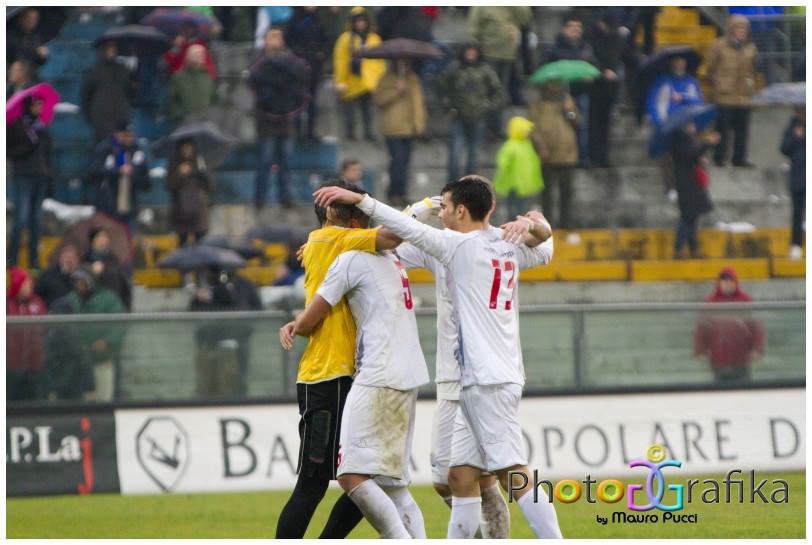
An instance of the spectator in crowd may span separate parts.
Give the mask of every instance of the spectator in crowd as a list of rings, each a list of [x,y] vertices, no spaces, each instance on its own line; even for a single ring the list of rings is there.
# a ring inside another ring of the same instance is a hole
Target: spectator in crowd
[[[362,186],[363,174],[363,167],[360,160],[352,158],[349,158],[342,161],[340,173],[339,177],[346,182],[358,186]]]
[[[265,48],[265,39],[268,30],[273,26],[284,28],[293,15],[293,8],[288,6],[259,6],[257,10],[255,37],[255,48],[260,49]]]
[[[307,109],[306,126],[303,127],[301,115],[297,120],[297,134],[300,139],[307,139],[314,142],[320,140],[316,134],[316,126],[318,110],[317,103],[317,96],[323,71],[323,65],[328,53],[329,46],[325,27],[321,20],[319,10],[323,9],[316,6],[295,6],[292,18],[288,21],[285,32],[285,41],[295,55],[307,61],[310,67],[310,80],[309,87],[310,101]]]
[[[7,388],[7,401],[26,401],[40,399],[43,395],[42,389],[43,363],[43,344],[42,327],[38,325],[6,326]],[[44,315],[48,312],[45,303],[34,291],[34,283],[28,272],[21,268],[13,267],[9,271],[10,281],[7,291],[6,316],[33,316]]]
[[[373,141],[374,137],[372,129],[371,96],[384,72],[386,66],[384,60],[363,58],[356,56],[362,49],[374,47],[382,42],[379,35],[371,31],[369,13],[362,7],[354,7],[350,13],[350,28],[339,36],[333,50],[333,72],[335,89],[339,92],[342,109],[344,114],[345,136],[348,140],[355,140],[355,115],[356,105],[361,111],[364,135],[367,140]]]
[[[459,166],[463,149],[467,151],[465,174],[477,172],[477,156],[481,147],[486,123],[489,116],[500,110],[503,103],[503,91],[495,71],[481,57],[481,52],[476,44],[467,44],[461,50],[459,59],[450,65],[439,82],[439,98],[444,109],[450,113],[449,127],[448,180],[455,180],[460,177]]]
[[[767,84],[776,83],[779,79],[779,65],[782,60],[776,54],[783,45],[778,43],[776,32],[786,32],[779,27],[779,21],[786,9],[782,6],[730,6],[727,11],[731,15],[740,15],[747,18],[752,32],[752,41],[758,45],[759,52],[758,63],[760,70],[764,75]],[[786,73],[790,72],[792,66],[785,66]]]
[[[576,130],[582,120],[574,100],[566,91],[560,81],[550,81],[541,87],[537,96],[531,100],[529,111],[530,120],[535,124],[533,137],[542,161],[542,174],[545,186],[542,196],[542,211],[552,224],[565,229],[572,228],[572,222],[570,209],[573,196],[573,173],[578,161],[578,147]],[[557,216],[553,215],[553,192],[558,193],[558,207]]]
[[[29,60],[20,59],[11,64],[9,68],[9,73],[7,87],[7,100],[15,93],[25,89],[35,84],[34,77],[34,70],[33,65]]]
[[[263,55],[252,70],[250,82],[256,94],[257,133],[259,152],[256,179],[254,203],[258,211],[264,206],[272,169],[276,166],[278,179],[278,195],[281,205],[286,208],[293,207],[293,200],[289,193],[289,158],[292,152],[293,122],[307,102],[307,91],[309,76],[309,67],[304,60],[292,54],[285,46],[283,29],[273,25],[266,33]],[[291,110],[282,112],[278,109],[282,103],[290,104]],[[268,76],[267,66],[273,73],[272,77]]]
[[[583,40],[583,23],[577,15],[572,14],[565,18],[564,25],[556,37],[554,45],[546,56],[547,62],[567,59],[572,60],[582,60],[597,66],[598,62],[591,47]],[[582,82],[570,83],[570,92],[582,117],[577,130],[577,135],[579,158],[579,167],[590,167],[588,141],[590,112],[589,83]]]
[[[718,106],[717,129],[721,138],[714,155],[715,165],[720,166],[725,164],[728,152],[729,132],[733,132],[733,166],[752,167],[747,158],[747,147],[751,100],[755,91],[756,75],[757,49],[751,40],[749,23],[746,17],[739,15],[729,17],[727,34],[716,41],[711,48],[707,60],[707,73],[711,81],[713,103]]]
[[[739,312],[737,316],[732,313],[727,312],[716,316],[705,316],[699,319],[694,331],[694,352],[697,358],[709,360],[717,383],[725,384],[747,382],[751,376],[751,361],[764,354],[765,336],[763,326],[757,321]],[[739,282],[735,269],[728,267],[720,272],[714,293],[706,298],[706,302],[751,302],[752,298],[740,288]]]
[[[682,247],[687,244],[692,258],[700,258],[697,236],[697,230],[699,216],[711,211],[713,207],[708,190],[710,181],[706,167],[708,160],[704,155],[714,145],[718,143],[720,137],[718,133],[710,133],[700,140],[697,134],[697,128],[692,122],[675,133],[672,150],[674,169],[674,174],[680,217],[676,233],[674,258],[682,258]]]
[[[91,244],[88,252],[83,261],[83,265],[87,266],[93,274],[96,284],[117,294],[127,311],[131,310],[132,302],[131,285],[122,265],[112,250],[110,236],[106,230],[99,228],[90,230],[89,236]]]
[[[169,216],[171,229],[177,233],[179,246],[183,247],[189,243],[195,244],[204,237],[209,228],[209,197],[214,188],[213,179],[208,169],[203,156],[198,153],[194,141],[190,139],[180,141],[171,159],[166,179],[167,187],[170,194],[170,207]],[[190,235],[194,238],[190,242]]]
[[[41,66],[47,61],[49,52],[38,31],[40,15],[36,8],[31,7],[26,9],[19,15],[14,18],[14,23],[7,31],[7,66],[18,60],[26,60],[37,66]]]
[[[666,119],[677,109],[681,107],[700,104],[704,103],[704,99],[698,80],[687,71],[687,59],[682,56],[675,56],[670,61],[670,73],[659,76],[654,82],[648,92],[646,109],[656,130],[658,130]],[[664,153],[660,161],[668,199],[675,203],[677,197],[675,188],[673,158],[670,153]]]
[[[624,52],[625,42],[618,29],[619,16],[615,8],[601,8],[592,26],[589,41],[597,62],[597,67],[602,74],[590,85],[589,95],[590,111],[588,145],[591,166],[605,168],[609,167],[608,155],[611,111],[617,97],[620,85],[621,58]]]
[[[44,349],[45,365],[44,388],[48,401],[65,400],[94,400],[96,387],[91,358],[88,348],[83,344],[79,326],[73,323],[51,324],[45,336]],[[54,302],[49,313],[55,315],[68,315],[77,313],[75,309],[66,297]]]
[[[388,199],[393,206],[404,206],[409,204],[408,191],[409,168],[413,138],[422,136],[426,130],[427,113],[423,98],[422,85],[417,75],[412,69],[409,59],[396,59],[390,63],[386,72],[379,82],[373,99],[378,111],[380,133],[385,137],[387,147],[390,157]]]
[[[51,164],[51,140],[47,128],[40,118],[43,106],[42,100],[30,96],[25,99],[22,116],[7,127],[7,155],[11,163],[11,186],[13,190],[14,218],[7,262],[14,266],[17,262],[23,228],[28,230],[28,256],[30,268],[39,269],[39,248],[41,205],[52,175]]]
[[[380,9],[377,14],[378,32],[382,40],[389,40],[399,38],[404,38],[432,42],[432,19],[428,17],[421,7],[413,6],[387,6]]]
[[[792,209],[791,230],[792,234],[790,254],[791,259],[800,259],[803,255],[802,245],[803,239],[802,224],[804,220],[805,210],[805,159],[806,155],[805,134],[805,106],[798,106],[785,131],[780,151],[791,160],[789,176],[789,188],[792,199]]]
[[[518,90],[511,91],[511,80],[517,70],[516,64],[521,35],[520,27],[530,22],[532,13],[529,6],[473,6],[468,15],[470,32],[481,48],[482,56],[493,68],[502,86],[505,102],[511,99],[513,103],[524,104]],[[501,110],[497,110],[489,117],[489,129],[495,135],[502,135]]]
[[[186,59],[183,67],[172,75],[170,79],[168,96],[170,117],[177,122],[184,122],[204,118],[207,114],[209,109],[217,100],[217,89],[216,82],[211,76],[205,64],[206,49],[201,45],[195,44],[186,49]]]
[[[173,42],[173,47],[164,54],[164,60],[168,68],[171,76],[183,69],[187,59],[188,49],[194,46],[199,46],[203,48],[204,64],[212,81],[216,81],[217,77],[217,71],[206,41],[198,36],[199,32],[197,25],[190,23],[183,26],[179,34],[174,37]]]
[[[504,221],[512,221],[516,216],[521,215],[538,200],[538,194],[544,189],[540,160],[534,148],[530,136],[535,124],[527,119],[520,117],[514,117],[509,120],[507,132],[510,138],[501,146],[497,155],[496,173],[493,181],[494,189],[499,198],[507,200],[507,214]]]
[[[131,117],[131,108],[136,92],[136,86],[133,74],[123,65],[116,61],[118,50],[115,41],[108,41],[99,44],[99,61],[85,72],[82,83],[81,100],[81,110],[94,130],[96,137],[96,142],[101,142],[110,136],[122,122],[128,121]]]
[[[71,245],[66,245],[60,250],[57,263],[43,271],[37,280],[35,291],[44,301],[50,309],[54,302],[70,293],[73,288],[72,275],[78,268],[80,264],[80,257],[75,246]]]
[[[101,211],[126,224],[132,233],[134,220],[137,214],[137,192],[150,190],[151,186],[149,175],[149,169],[145,154],[138,146],[132,126],[126,121],[119,121],[112,136],[99,143],[94,150],[94,158],[89,168],[92,181],[97,187],[95,204],[97,211]]]
[[[82,341],[89,351],[93,362],[93,370],[96,387],[96,400],[107,401],[114,399],[117,371],[117,364],[125,332],[124,327],[120,324],[105,322],[86,324],[79,330]],[[74,290],[66,296],[66,300],[78,314],[117,314],[127,312],[118,296],[113,292],[97,285],[92,271],[86,267],[81,267],[73,273]]]

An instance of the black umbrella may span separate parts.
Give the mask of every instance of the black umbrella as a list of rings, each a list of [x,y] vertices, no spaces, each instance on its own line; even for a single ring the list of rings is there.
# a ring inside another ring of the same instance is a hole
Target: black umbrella
[[[701,55],[693,48],[689,46],[673,46],[664,48],[646,58],[638,67],[638,78],[649,78],[653,81],[658,75],[666,73],[670,71],[670,60],[676,57],[682,57],[686,59],[687,65],[687,72],[695,75],[698,68],[702,60]]]
[[[209,168],[215,168],[221,164],[240,140],[221,131],[218,127],[210,121],[193,123],[180,127],[159,141],[153,146],[153,150],[158,157],[172,157],[178,142],[189,139],[194,140],[197,152],[203,155]]]
[[[214,268],[225,270],[241,268],[245,266],[245,261],[238,253],[233,250],[202,245],[184,247],[173,252],[157,264],[161,268],[179,269],[185,271],[209,268]]]
[[[156,29],[152,27],[140,25],[126,25],[111,28],[94,41],[94,46],[98,47],[104,43],[112,41],[117,44],[119,54],[123,56],[142,56],[159,55],[170,49],[171,44],[167,36]]]
[[[310,99],[308,90],[309,72],[309,67],[306,62],[294,56],[286,54],[275,54],[261,59],[250,68],[249,81],[256,95],[256,105],[258,110],[267,115],[276,116],[290,116],[302,111]]]
[[[67,8],[63,7],[49,6],[39,6],[35,7],[39,13],[40,18],[36,31],[44,43],[54,39],[59,34],[67,19]],[[28,9],[28,7],[7,7],[7,28],[12,24],[14,19]]]
[[[306,242],[310,231],[309,229],[302,227],[283,225],[285,226],[271,226],[267,227],[261,226],[254,227],[248,230],[244,236],[245,239],[250,240],[257,239],[271,243],[281,243],[290,244],[295,246],[300,245]]]
[[[143,19],[142,23],[156,28],[161,31],[170,36],[175,36],[183,33],[189,28],[194,28],[194,36],[204,39],[208,39],[213,29],[219,28],[220,24],[217,19],[198,12],[185,9],[171,8],[158,8]]]
[[[256,258],[264,255],[263,249],[252,245],[249,241],[242,239],[233,239],[222,236],[207,236],[200,240],[201,245],[232,250],[239,254],[243,258],[247,260]]]
[[[422,59],[438,59],[444,56],[443,51],[429,42],[404,38],[397,38],[381,42],[378,46],[363,49],[358,56],[368,58],[395,59],[399,58]]]

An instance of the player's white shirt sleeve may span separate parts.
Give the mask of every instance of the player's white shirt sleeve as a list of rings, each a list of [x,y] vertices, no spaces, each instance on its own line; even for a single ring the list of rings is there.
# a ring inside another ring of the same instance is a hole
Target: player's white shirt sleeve
[[[547,265],[552,261],[554,250],[553,236],[551,236],[544,242],[534,247],[528,247],[523,244],[516,245],[519,249],[518,264],[520,269],[532,268],[541,265]]]
[[[337,305],[343,296],[355,286],[350,281],[348,270],[349,264],[359,252],[355,251],[351,251],[340,254],[333,262],[330,266],[324,280],[318,289],[316,293],[322,297],[331,306]]]
[[[422,250],[407,242],[404,242],[397,247],[395,252],[405,269],[409,270],[413,269],[424,268],[431,269],[434,258],[428,255]]]

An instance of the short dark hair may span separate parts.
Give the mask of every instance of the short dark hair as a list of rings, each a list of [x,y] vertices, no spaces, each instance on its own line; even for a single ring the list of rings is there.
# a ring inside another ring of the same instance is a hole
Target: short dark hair
[[[364,213],[354,205],[339,203],[335,203],[331,205],[337,218],[343,222],[348,222],[352,219],[361,219],[366,217]],[[360,194],[367,195],[366,191],[356,185],[348,183],[343,180],[334,178],[326,181],[320,185],[320,188],[335,186],[340,187]],[[314,210],[320,226],[323,226],[327,219],[327,213],[326,208],[318,205],[314,205]]]
[[[573,11],[568,13],[563,19],[562,26],[566,26],[568,23],[573,22],[583,23],[583,19],[578,13]]]
[[[484,220],[491,208],[493,201],[493,192],[491,186],[491,182],[483,176],[477,175],[467,175],[455,181],[450,182],[442,189],[441,194],[450,193],[450,199],[454,206],[464,205],[468,211],[473,221],[480,221]]]
[[[349,158],[344,160],[343,160],[340,167],[340,171],[341,173],[345,172],[348,168],[357,164],[357,165],[361,165],[361,161],[357,159],[353,158]]]

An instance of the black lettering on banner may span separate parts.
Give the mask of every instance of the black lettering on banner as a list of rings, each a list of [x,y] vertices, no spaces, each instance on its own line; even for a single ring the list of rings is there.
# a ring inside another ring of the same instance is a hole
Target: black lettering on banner
[[[241,419],[220,419],[221,440],[223,457],[224,473],[224,477],[242,477],[250,474],[257,468],[257,457],[255,452],[246,442],[250,434],[250,427],[248,423]],[[247,468],[240,471],[232,470],[232,465],[231,456],[234,449],[238,452],[243,451],[250,459],[250,463]],[[229,441],[229,429],[237,429],[240,434],[234,443]]]
[[[626,465],[631,461],[631,458],[627,455],[627,451],[625,437],[625,428],[623,424],[618,424],[618,432],[620,444],[620,448],[623,464]]]
[[[691,445],[703,460],[707,460],[709,459],[698,444],[702,436],[702,428],[697,422],[691,421],[684,421],[682,424],[685,458],[686,462],[691,461]],[[695,433],[693,437],[689,437],[689,429],[693,429]]]
[[[609,450],[608,440],[605,433],[597,426],[592,424],[588,424],[579,429],[575,436],[575,449],[576,455],[581,462],[591,467],[598,467],[604,464],[608,458]],[[592,462],[585,459],[581,451],[580,444],[580,440],[584,433],[589,430],[593,430],[597,432],[600,437],[602,443],[603,451],[602,457],[596,462]]]
[[[528,464],[532,465],[533,459],[533,445],[532,440],[529,434],[522,428],[522,433],[526,447],[527,457]]]
[[[548,432],[554,432],[558,437],[558,443],[554,448],[559,449],[563,446],[564,436],[562,431],[559,427],[551,426],[550,427],[544,426],[542,429],[542,434],[544,443],[545,457],[544,463],[548,469],[552,468],[553,466],[550,449],[550,442],[548,439]]]
[[[770,426],[772,453],[774,459],[788,458],[796,453],[800,444],[799,431],[793,422],[786,418],[781,417],[769,418]],[[778,424],[787,424],[793,435],[793,439],[794,443],[791,449],[783,452],[779,451],[779,445],[777,429]]]
[[[286,461],[291,475],[295,476],[296,471],[287,448],[281,435],[275,435],[271,448],[270,461],[268,468],[267,477],[271,477],[273,470],[274,464],[279,461]]]
[[[725,419],[725,420],[714,420],[716,435],[717,451],[719,460],[722,461],[736,460],[738,456],[734,454],[730,455],[725,455],[722,451],[723,447],[723,443],[726,443],[730,441],[730,437],[726,435],[722,436],[722,425],[727,425],[728,427],[731,423],[730,420]]]

